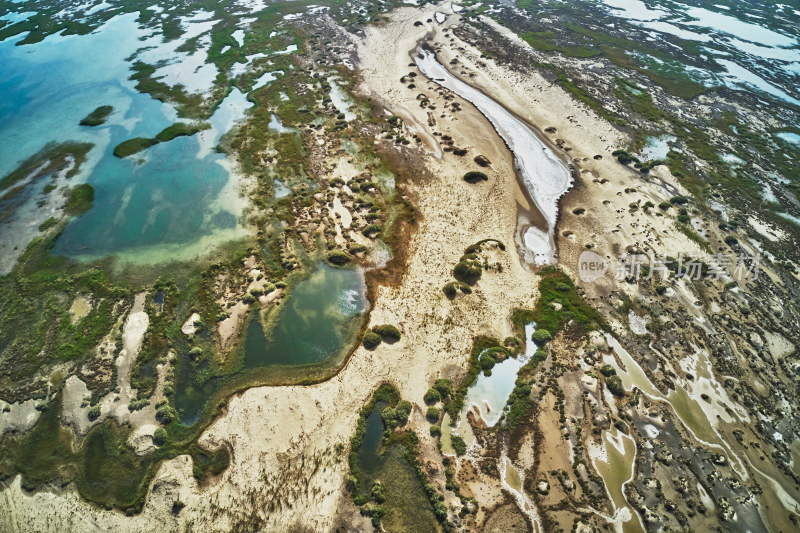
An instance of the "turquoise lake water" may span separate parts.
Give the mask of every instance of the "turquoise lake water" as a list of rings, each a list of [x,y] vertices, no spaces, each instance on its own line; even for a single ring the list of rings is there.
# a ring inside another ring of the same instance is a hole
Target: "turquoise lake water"
[[[86,181],[95,187],[95,204],[85,215],[70,222],[54,247],[53,253],[89,259],[112,254],[136,263],[152,263],[173,259],[189,259],[211,249],[220,242],[246,234],[239,222],[242,205],[228,159],[212,150],[220,138],[251,105],[237,89],[228,96],[212,119],[213,128],[193,137],[177,138],[125,159],[114,158],[112,150],[120,142],[135,137],[152,137],[178,119],[174,108],[135,91],[126,59],[141,47],[159,45],[161,39],[138,27],[135,14],[116,16],[96,32],[83,36],[51,36],[34,45],[14,46],[21,36],[0,43],[0,62],[4,70],[0,85],[0,132],[5,142],[0,145],[0,176],[5,175],[49,143],[71,141],[91,142],[95,145],[81,174],[73,178],[74,183]],[[94,128],[78,126],[80,120],[99,105],[113,105],[114,111],[105,125]]]

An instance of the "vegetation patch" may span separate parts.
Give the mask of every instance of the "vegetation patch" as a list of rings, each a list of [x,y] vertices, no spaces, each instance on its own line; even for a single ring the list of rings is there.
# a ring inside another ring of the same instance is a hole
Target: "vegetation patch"
[[[190,123],[178,122],[164,129],[156,135],[156,140],[160,142],[167,142],[179,136],[191,136],[202,130],[210,128],[210,124],[206,123]]]
[[[379,335],[385,343],[386,342],[392,344],[399,341],[401,337],[401,333],[398,328],[392,325],[388,324],[378,325],[373,327],[372,331]]]
[[[80,121],[79,125],[93,127],[101,125],[105,123],[107,119],[113,111],[113,106],[107,105],[99,106]]]
[[[488,181],[488,177],[485,173],[478,171],[470,171],[465,174],[463,178],[467,183],[474,184],[479,183],[483,181]]]
[[[113,151],[114,155],[119,158],[123,158],[135,154],[159,143],[157,139],[141,137],[134,138],[124,141],[116,146]]]
[[[70,215],[76,216],[84,213],[90,209],[94,200],[94,188],[90,185],[85,183],[76,186],[70,189],[68,194],[66,203],[64,207],[65,212]]]

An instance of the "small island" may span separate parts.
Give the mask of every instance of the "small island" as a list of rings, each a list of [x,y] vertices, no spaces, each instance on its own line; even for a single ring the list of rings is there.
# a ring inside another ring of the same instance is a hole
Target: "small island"
[[[113,106],[107,105],[98,107],[81,120],[79,124],[83,126],[95,127],[104,124],[113,111]]]

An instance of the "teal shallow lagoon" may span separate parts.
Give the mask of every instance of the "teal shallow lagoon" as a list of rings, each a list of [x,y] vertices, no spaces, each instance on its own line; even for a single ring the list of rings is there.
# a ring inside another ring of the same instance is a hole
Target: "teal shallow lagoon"
[[[0,131],[6,141],[0,147],[0,175],[5,175],[50,143],[77,141],[94,143],[80,174],[72,179],[75,184],[86,181],[95,188],[95,204],[85,215],[68,223],[52,252],[80,259],[94,259],[113,254],[126,262],[145,263],[189,259],[213,249],[218,243],[247,235],[239,220],[244,202],[238,192],[238,184],[231,160],[213,150],[221,135],[230,129],[251,105],[237,89],[230,93],[211,119],[212,129],[193,137],[178,138],[122,160],[111,155],[115,145],[132,137],[152,137],[178,119],[174,108],[137,91],[130,80],[130,63],[125,60],[142,48],[160,45],[162,39],[137,26],[137,13],[117,16],[93,33],[82,36],[50,36],[40,43],[15,47],[20,37],[0,42],[0,62],[5,66],[0,88]],[[115,108],[106,125],[96,128],[79,127],[79,121],[99,105],[110,105]],[[50,214],[26,213],[34,229]],[[35,232],[18,239],[35,236]]]

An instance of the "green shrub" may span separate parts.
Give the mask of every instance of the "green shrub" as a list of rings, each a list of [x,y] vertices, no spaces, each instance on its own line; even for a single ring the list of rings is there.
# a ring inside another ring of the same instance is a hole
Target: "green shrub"
[[[167,142],[179,136],[191,136],[199,131],[208,127],[208,124],[198,124],[176,123],[164,129],[156,135],[156,140],[160,142]]]
[[[424,396],[424,400],[426,404],[435,404],[439,402],[442,398],[441,394],[437,389],[432,387],[426,392]]]
[[[448,398],[452,395],[453,391],[453,385],[451,380],[444,378],[440,378],[435,381],[433,388],[438,391],[442,398]]]
[[[536,363],[546,360],[548,355],[546,351],[542,349],[537,349],[534,354],[533,359]]]
[[[157,420],[164,424],[168,424],[175,421],[179,419],[177,411],[173,407],[168,404],[165,404],[158,408],[156,412],[156,416]]]
[[[175,500],[172,505],[172,513],[175,515],[179,514],[181,510],[185,507],[185,505],[182,501],[178,500]]]
[[[413,406],[410,402],[405,400],[401,400],[397,405],[395,409],[395,418],[398,424],[399,425],[403,425],[407,422],[411,412],[413,408]]]
[[[426,412],[426,419],[432,423],[438,422],[440,414],[440,410],[434,406],[429,406]]]
[[[660,295],[664,295],[667,291],[667,287],[663,285],[657,285],[655,289],[657,294]]]
[[[372,331],[380,335],[383,341],[391,344],[399,341],[401,337],[401,333],[398,328],[392,325],[388,324],[385,324],[372,327]]]
[[[672,207],[672,204],[668,202],[662,202],[658,205],[660,209],[665,211]]]
[[[398,425],[397,418],[397,413],[395,409],[389,406],[388,406],[381,411],[381,416],[387,428],[394,429]]]
[[[42,223],[40,224],[38,228],[40,232],[43,232],[49,229],[57,224],[57,219],[53,217],[50,217]]]
[[[612,377],[610,376],[616,375],[616,371],[612,365],[608,364],[604,364],[600,369],[600,373],[607,377]]]
[[[625,393],[621,378],[616,375],[611,375],[606,381],[606,385],[609,391],[613,394],[617,396],[624,396]]]
[[[116,146],[113,151],[114,155],[119,158],[123,158],[135,154],[159,143],[158,139],[139,137],[124,141]]]
[[[451,444],[455,451],[457,456],[463,456],[466,452],[467,447],[465,442],[461,436],[455,434],[451,434]]]
[[[670,199],[670,203],[678,205],[683,205],[687,204],[689,200],[685,197],[681,196],[674,196]]]
[[[364,336],[362,342],[363,346],[369,350],[373,350],[381,344],[382,340],[380,336],[372,331],[367,331]]]
[[[494,367],[496,363],[496,359],[489,353],[485,353],[480,356],[479,360],[482,370],[486,371],[490,370]]]
[[[101,414],[101,407],[100,405],[96,405],[90,409],[88,413],[88,418],[91,422],[92,421],[96,420]]]
[[[518,349],[520,348],[522,344],[521,342],[517,337],[513,336],[510,336],[505,339],[503,343],[505,347],[509,348]]]
[[[327,261],[333,265],[338,266],[346,265],[352,261],[352,257],[348,254],[339,250],[331,250],[327,255]]]
[[[730,246],[734,246],[738,244],[738,239],[732,235],[729,235],[725,237],[725,243],[729,245]]]
[[[430,435],[436,437],[441,435],[441,428],[439,425],[433,424],[430,427]]]
[[[153,437],[153,443],[157,446],[162,446],[166,442],[167,438],[167,431],[163,428],[160,427],[155,430]]]
[[[534,331],[531,338],[533,342],[540,346],[545,344],[551,340],[552,336],[550,332],[544,329],[539,328]]]
[[[478,171],[470,171],[465,174],[463,178],[467,183],[474,184],[479,183],[479,182],[488,180],[488,176],[482,172]]]
[[[382,503],[386,500],[383,486],[380,481],[374,481],[371,492],[371,496],[374,501],[378,503]]]
[[[457,263],[453,271],[453,275],[457,280],[472,286],[480,279],[483,270],[479,262],[472,260],[462,260]]]

